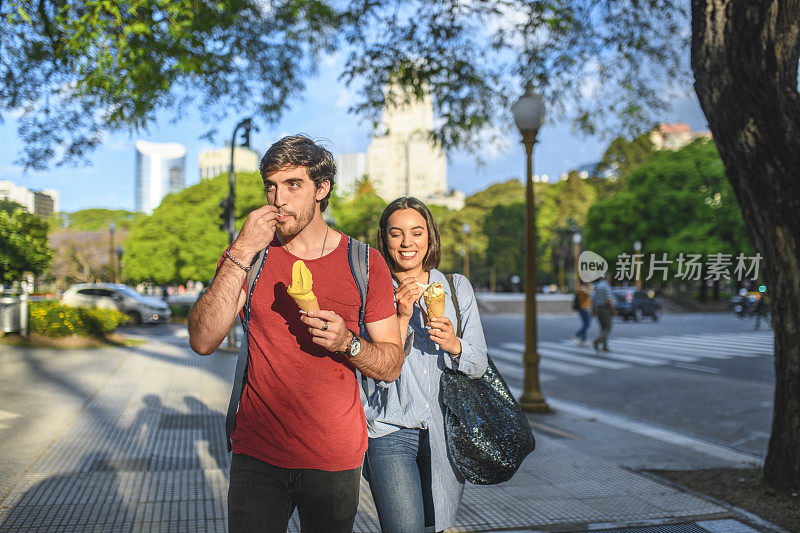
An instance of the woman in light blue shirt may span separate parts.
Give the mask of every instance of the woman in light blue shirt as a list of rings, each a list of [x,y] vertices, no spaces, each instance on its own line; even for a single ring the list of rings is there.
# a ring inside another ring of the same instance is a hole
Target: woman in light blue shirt
[[[369,447],[365,458],[364,475],[369,481],[383,532],[405,532],[440,531],[454,524],[465,481],[451,464],[446,447],[442,405],[439,392],[440,375],[446,366],[475,378],[482,376],[488,365],[485,339],[472,287],[465,277],[456,274],[453,281],[460,310],[463,334],[458,338],[454,329],[456,317],[449,284],[443,274],[437,270],[441,249],[438,229],[428,208],[416,198],[404,197],[389,203],[381,218],[378,235],[378,247],[393,275],[401,334],[406,340],[406,357],[400,377],[392,383],[380,383],[365,403],[369,435]],[[445,316],[441,318],[428,318],[423,297],[424,286],[435,282],[441,283],[446,293]]]

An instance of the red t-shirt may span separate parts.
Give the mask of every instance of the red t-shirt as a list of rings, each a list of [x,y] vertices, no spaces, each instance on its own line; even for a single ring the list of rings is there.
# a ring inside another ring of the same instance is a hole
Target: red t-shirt
[[[232,438],[233,452],[247,455],[282,468],[309,468],[330,471],[353,469],[361,466],[367,446],[366,423],[354,371],[346,356],[335,354],[312,342],[306,326],[300,320],[299,308],[285,290],[291,282],[293,264],[298,259],[273,240],[253,293],[249,333],[249,366]],[[343,318],[348,328],[358,333],[359,293],[348,263],[347,237],[343,235],[336,249],[323,257],[304,261],[312,274],[313,288],[321,309],[333,311]],[[365,322],[369,323],[388,318],[396,313],[391,277],[386,263],[376,250],[370,248],[368,297],[365,312]]]

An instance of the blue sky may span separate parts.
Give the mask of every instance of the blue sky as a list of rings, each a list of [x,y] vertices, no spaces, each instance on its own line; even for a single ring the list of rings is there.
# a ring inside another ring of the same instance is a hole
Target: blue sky
[[[222,135],[214,145],[197,137],[208,128],[198,112],[194,111],[173,125],[169,112],[147,131],[133,136],[123,133],[109,135],[102,147],[91,155],[88,167],[58,167],[39,173],[34,172],[24,173],[21,168],[13,164],[21,145],[16,134],[16,124],[11,116],[0,128],[0,178],[34,189],[54,189],[59,192],[61,211],[72,211],[93,207],[134,209],[134,142],[139,139],[155,142],[178,142],[187,147],[187,186],[199,181],[197,158],[201,150],[225,145],[235,125],[244,116],[234,112],[217,128]],[[263,153],[269,145],[282,136],[300,132],[325,140],[327,147],[335,153],[366,151],[370,133],[369,123],[347,113],[347,108],[356,101],[355,89],[349,89],[336,79],[341,67],[341,56],[333,56],[322,59],[318,74],[309,80],[302,100],[294,102],[278,125],[270,127],[260,123],[260,131],[252,135],[253,149]],[[469,195],[494,183],[524,174],[524,153],[518,134],[509,121],[505,146],[487,148],[481,155],[484,165],[477,166],[475,154],[453,152],[449,153],[448,185]],[[606,139],[585,137],[573,134],[568,123],[548,121],[541,130],[535,153],[534,169],[537,174],[548,174],[552,180],[568,170],[598,160],[613,135]],[[692,94],[674,102],[673,110],[663,117],[665,122],[686,121],[695,129],[706,129],[705,120]]]

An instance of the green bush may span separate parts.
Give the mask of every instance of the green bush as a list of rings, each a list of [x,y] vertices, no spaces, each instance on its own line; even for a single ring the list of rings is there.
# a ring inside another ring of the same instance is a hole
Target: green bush
[[[43,301],[41,302],[32,302],[30,308],[30,328],[31,332],[51,337],[63,337],[72,335],[101,337],[112,332],[120,325],[126,323],[130,319],[127,315],[116,310],[110,309],[75,307],[63,305],[56,301]]]
[[[191,304],[170,304],[171,314],[172,319],[186,319],[192,306]]]

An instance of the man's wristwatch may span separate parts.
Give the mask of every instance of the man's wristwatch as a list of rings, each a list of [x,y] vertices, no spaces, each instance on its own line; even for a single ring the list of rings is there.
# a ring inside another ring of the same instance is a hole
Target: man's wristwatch
[[[353,332],[351,330],[352,338],[347,347],[342,353],[349,358],[355,357],[360,354],[362,348],[361,341],[357,335]]]

